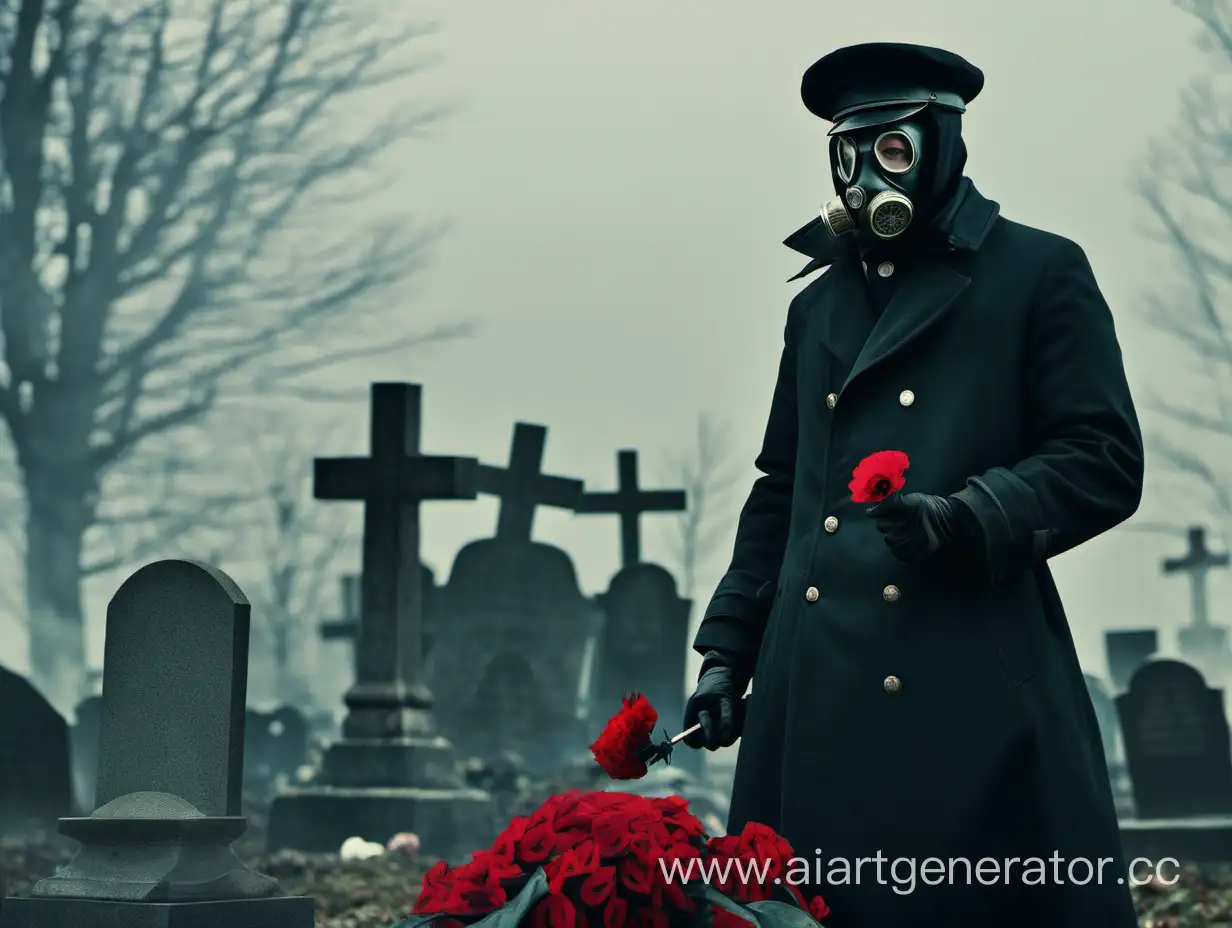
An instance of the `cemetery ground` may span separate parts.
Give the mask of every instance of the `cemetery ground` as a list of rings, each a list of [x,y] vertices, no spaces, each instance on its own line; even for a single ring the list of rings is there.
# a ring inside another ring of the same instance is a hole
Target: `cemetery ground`
[[[425,872],[436,861],[429,857],[412,857],[394,851],[372,859],[343,861],[335,854],[306,854],[282,851],[269,856],[263,853],[266,803],[250,800],[244,805],[251,828],[235,847],[246,864],[277,879],[286,894],[312,896],[316,907],[316,928],[388,928],[410,912]],[[1232,928],[1232,866],[1216,869],[1183,868],[1176,885],[1151,884],[1134,889],[1141,928]],[[0,895],[24,895],[36,881],[52,875],[70,859],[77,845],[59,835],[0,839]],[[551,793],[573,787],[594,787],[576,773],[556,780],[533,783],[501,805],[513,812],[530,810]]]

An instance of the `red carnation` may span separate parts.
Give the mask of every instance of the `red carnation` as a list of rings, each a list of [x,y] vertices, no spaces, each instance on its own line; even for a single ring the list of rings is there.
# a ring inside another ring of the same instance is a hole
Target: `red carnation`
[[[905,485],[904,473],[909,467],[909,458],[904,452],[891,450],[873,453],[865,458],[854,468],[851,481],[849,485],[852,501],[858,503],[875,503],[883,500],[892,493],[902,489]]]
[[[611,718],[599,736],[590,747],[596,761],[613,779],[622,780],[639,779],[647,774],[647,764],[638,757],[638,749],[649,742],[658,718],[657,712],[646,698],[638,693],[623,698],[621,710]]]

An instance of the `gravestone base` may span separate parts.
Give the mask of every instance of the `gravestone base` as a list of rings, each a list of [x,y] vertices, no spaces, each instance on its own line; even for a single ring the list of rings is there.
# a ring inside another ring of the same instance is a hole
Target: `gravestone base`
[[[12,897],[4,900],[0,911],[0,928],[221,928],[314,928],[314,903],[310,897],[287,897],[199,902],[162,903],[139,903],[81,899]]]
[[[1209,864],[1224,864],[1232,862],[1232,816],[1214,816],[1202,818],[1155,819],[1124,819],[1119,824],[1124,855],[1128,864],[1136,858],[1144,858],[1150,861],[1152,866],[1169,858],[1184,863]],[[1160,875],[1170,879],[1172,875],[1165,866]],[[1144,872],[1138,876],[1148,875]]]
[[[320,781],[335,787],[402,786],[411,782],[427,789],[452,790],[460,786],[455,766],[455,754],[451,743],[441,736],[408,736],[400,738],[345,738],[329,746],[322,760]]]
[[[490,795],[475,789],[442,789],[316,786],[288,791],[275,798],[269,813],[268,853],[284,849],[310,853],[337,853],[345,840],[355,836],[384,845],[396,832],[412,832],[419,836],[424,853],[455,863],[475,850],[489,845],[496,838],[497,824]]]

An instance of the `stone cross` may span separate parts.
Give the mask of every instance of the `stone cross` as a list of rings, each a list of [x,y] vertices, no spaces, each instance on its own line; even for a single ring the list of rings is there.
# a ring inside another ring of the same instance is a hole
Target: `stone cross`
[[[585,492],[576,511],[580,514],[615,514],[621,518],[621,535],[622,566],[627,567],[641,561],[640,515],[653,512],[683,512],[687,507],[686,493],[682,490],[664,490],[644,491],[639,488],[637,450],[620,450],[618,454],[618,489],[613,492]]]
[[[1207,573],[1212,569],[1229,567],[1230,558],[1227,552],[1215,554],[1206,547],[1205,528],[1192,526],[1188,531],[1188,551],[1183,555],[1164,560],[1162,564],[1163,574],[1183,573],[1189,576],[1191,594],[1192,624],[1194,628],[1210,628],[1207,595]]]
[[[317,499],[362,501],[364,510],[356,680],[344,697],[348,709],[340,738],[325,750],[314,782],[286,789],[271,802],[268,819],[267,851],[290,849],[313,853],[334,853],[349,836],[384,842],[397,827],[414,829],[425,853],[448,861],[490,841],[495,820],[490,795],[461,785],[452,745],[437,730],[433,697],[424,679],[425,595],[431,588],[431,575],[421,563],[419,505],[425,500],[460,500],[476,498],[478,463],[474,458],[426,456],[420,452],[421,388],[414,384],[380,383],[371,386],[370,457],[315,460],[314,493]]]
[[[509,462],[505,468],[482,464],[478,467],[478,491],[482,494],[496,496],[501,499],[496,538],[530,541],[536,508],[541,505],[574,510],[585,488],[580,480],[543,474],[541,470],[547,431],[547,427],[519,422],[515,424]]]
[[[356,682],[345,698],[350,711],[343,730],[346,737],[394,735],[389,729],[391,710],[429,710],[433,700],[422,679],[423,617],[423,573],[418,569],[420,542],[419,504],[427,500],[474,500],[477,492],[477,462],[474,458],[423,455],[420,450],[421,387],[413,384],[377,383],[371,387],[370,438],[371,455],[366,458],[315,459],[313,496],[320,500],[362,501],[365,506],[360,587],[360,632],[357,643]]]

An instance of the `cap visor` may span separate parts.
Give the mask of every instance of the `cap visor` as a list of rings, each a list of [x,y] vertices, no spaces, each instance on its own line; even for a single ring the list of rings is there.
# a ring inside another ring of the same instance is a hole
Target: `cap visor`
[[[928,103],[911,103],[897,105],[872,107],[852,113],[836,122],[827,134],[833,135],[881,125],[902,120],[925,109]]]

